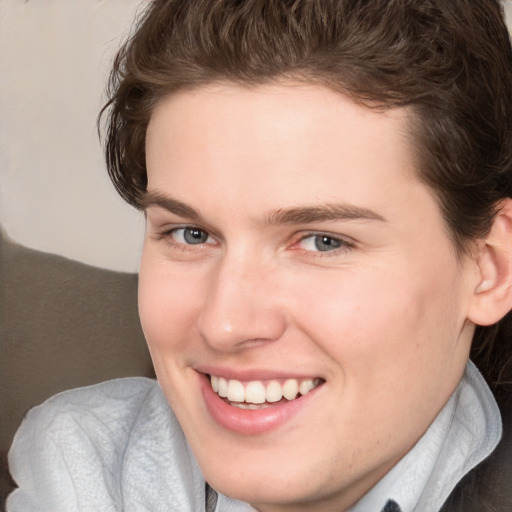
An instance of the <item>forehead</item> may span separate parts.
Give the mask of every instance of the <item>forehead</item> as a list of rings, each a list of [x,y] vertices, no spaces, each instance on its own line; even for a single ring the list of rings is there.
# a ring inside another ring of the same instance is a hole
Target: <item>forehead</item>
[[[211,203],[223,202],[225,190],[236,192],[238,201],[230,195],[229,201],[244,209],[289,207],[291,203],[346,202],[373,208],[379,195],[391,201],[401,201],[406,188],[423,187],[416,175],[416,166],[408,135],[409,113],[408,109],[375,110],[357,104],[340,94],[324,87],[303,84],[289,83],[249,87],[226,84],[217,84],[171,95],[160,102],[155,109],[148,126],[147,145],[148,190],[159,192],[172,191],[187,200],[206,188],[210,193],[205,195]]]
[[[246,86],[222,82],[180,91],[164,97],[153,110],[148,129],[148,136],[152,136],[155,130],[161,130],[191,142],[187,136],[198,140],[210,135],[219,135],[226,140],[233,132],[237,133],[241,127],[253,138],[253,142],[270,142],[273,147],[279,142],[293,134],[299,135],[314,126],[318,136],[314,141],[317,145],[323,137],[328,142],[340,136],[353,141],[362,130],[370,136],[392,131],[392,138],[401,144],[406,140],[402,137],[408,133],[410,108],[397,108],[371,107],[358,104],[345,95],[323,86],[299,82],[288,82]],[[351,124],[354,137],[349,138],[347,133],[340,133],[340,121]],[[224,130],[220,135],[219,128]]]

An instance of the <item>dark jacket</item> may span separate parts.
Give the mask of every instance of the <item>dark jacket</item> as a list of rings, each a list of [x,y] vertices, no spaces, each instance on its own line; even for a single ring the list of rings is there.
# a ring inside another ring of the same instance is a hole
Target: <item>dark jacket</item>
[[[512,382],[500,386],[494,393],[502,414],[503,424],[503,436],[499,444],[493,453],[473,470],[464,477],[458,484],[441,510],[441,512],[512,512]]]

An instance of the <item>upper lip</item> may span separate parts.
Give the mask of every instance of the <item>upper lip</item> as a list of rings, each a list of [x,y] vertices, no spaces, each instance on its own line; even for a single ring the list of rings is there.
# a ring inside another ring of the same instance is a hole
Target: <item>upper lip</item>
[[[245,370],[227,367],[222,367],[206,365],[202,365],[194,368],[197,372],[218,377],[222,377],[226,379],[232,379],[240,381],[277,380],[278,379],[295,379],[300,380],[309,379],[322,378],[319,374],[311,373],[301,373],[289,372],[281,370],[268,369],[245,369]]]

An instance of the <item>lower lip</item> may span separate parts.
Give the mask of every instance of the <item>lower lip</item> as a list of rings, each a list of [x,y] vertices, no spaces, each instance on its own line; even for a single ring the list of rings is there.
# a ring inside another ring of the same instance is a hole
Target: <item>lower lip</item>
[[[253,410],[243,409],[230,405],[217,395],[213,390],[208,376],[204,374],[200,374],[201,391],[207,408],[212,418],[223,428],[245,435],[256,435],[265,433],[278,428],[287,422],[308,404],[315,390],[294,400],[279,402],[274,405],[270,405],[265,408]]]

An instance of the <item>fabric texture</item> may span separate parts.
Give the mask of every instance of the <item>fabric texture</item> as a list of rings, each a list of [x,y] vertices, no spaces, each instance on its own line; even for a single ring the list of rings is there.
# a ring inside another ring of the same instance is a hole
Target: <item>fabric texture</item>
[[[4,235],[0,226],[0,402],[1,406],[0,423],[0,510],[4,510],[5,497],[14,487],[8,476],[7,454],[15,433],[28,410],[59,392],[72,387],[86,386],[109,379],[133,376],[154,377],[152,364],[139,320],[137,306],[137,275],[104,270],[58,256],[20,246]]]
[[[19,487],[8,497],[7,512],[106,512],[121,511],[132,512],[205,511],[208,501],[211,512],[254,512],[251,506],[217,493],[207,496],[205,481],[180,427],[155,380],[143,378],[129,378],[110,381],[97,385],[65,392],[53,397],[42,405],[31,410],[16,435],[9,455],[11,472]],[[400,502],[387,501],[395,496],[388,495],[376,510],[409,512],[399,507]],[[426,503],[417,512],[435,512],[439,507],[432,508]],[[472,462],[475,450],[466,454]],[[460,403],[460,397],[453,396],[452,402]]]
[[[204,480],[179,426],[155,381],[142,378],[129,378],[111,381],[98,385],[56,395],[42,406],[32,409],[16,434],[9,460],[12,475],[19,487],[7,499],[7,510],[15,512],[110,512],[117,511],[134,512],[205,511]]]
[[[490,390],[480,373],[473,364],[469,362],[464,376],[455,391],[429,428],[408,453],[352,508],[350,512],[366,512],[370,510],[379,510],[388,499],[399,505],[401,512],[428,512],[440,510],[443,504],[459,481],[474,467],[492,453],[500,440],[502,431],[500,411]]]
[[[504,382],[494,388],[494,393],[501,412],[503,427],[503,435],[501,441],[493,453],[460,481],[443,506],[440,512],[512,512],[512,382]]]

